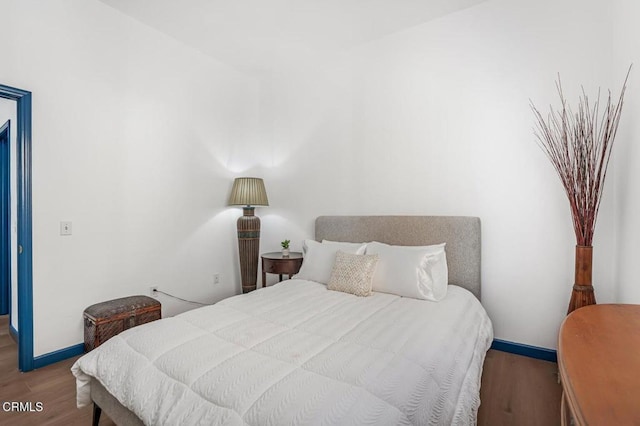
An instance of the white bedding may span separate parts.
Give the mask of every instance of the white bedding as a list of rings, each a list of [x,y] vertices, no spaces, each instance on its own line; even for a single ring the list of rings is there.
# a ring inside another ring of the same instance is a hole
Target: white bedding
[[[319,424],[332,425],[367,424],[464,425],[475,424],[479,400],[480,379],[484,358],[493,338],[491,322],[482,306],[472,294],[462,288],[451,286],[445,299],[437,303],[376,293],[367,298],[328,290],[326,286],[313,282],[293,279],[277,285],[125,331],[78,360],[71,369],[77,380],[78,407],[90,404],[89,381],[93,376],[126,407],[148,425],[278,425]]]

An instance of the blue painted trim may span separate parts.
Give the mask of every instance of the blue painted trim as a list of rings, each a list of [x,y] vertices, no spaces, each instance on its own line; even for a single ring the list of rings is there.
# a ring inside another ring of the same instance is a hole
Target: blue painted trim
[[[12,260],[11,243],[11,192],[10,177],[11,166],[10,155],[11,151],[10,120],[7,120],[0,128],[0,204],[2,208],[0,212],[0,277],[0,315],[10,315],[11,303],[11,264]]]
[[[18,228],[17,232],[18,244],[22,249],[18,256],[18,329],[20,330],[18,342],[18,366],[21,371],[31,371],[34,367],[33,304],[33,274],[32,251],[32,98],[31,92],[7,86],[0,85],[0,97],[17,101],[17,136],[16,140],[17,158],[17,193],[16,197],[18,206],[17,218]]]
[[[22,253],[18,255],[18,327],[20,331],[19,338],[19,366],[22,371],[31,371],[34,367],[33,300],[32,238],[32,153],[31,149],[32,125],[32,101],[30,92],[25,92],[24,96],[17,100],[17,129],[18,133],[17,144],[17,199],[18,243],[22,248]]]
[[[490,348],[501,351],[529,357],[553,362],[557,362],[557,354],[555,350],[533,346],[496,339],[494,339]]]
[[[58,350],[42,355],[38,356],[33,360],[33,364],[34,368],[41,368],[54,363],[73,357],[80,355],[84,353],[84,343],[80,343],[63,349]]]
[[[10,324],[9,325],[9,332],[13,337],[14,339],[18,340],[19,334],[17,330]]]

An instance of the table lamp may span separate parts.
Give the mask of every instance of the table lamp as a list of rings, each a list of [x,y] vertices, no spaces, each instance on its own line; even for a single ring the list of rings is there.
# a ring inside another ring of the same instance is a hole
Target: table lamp
[[[241,273],[242,289],[243,293],[247,293],[256,289],[258,265],[260,233],[260,219],[254,214],[255,210],[255,206],[268,206],[268,200],[263,180],[261,178],[245,177],[235,178],[228,204],[231,205],[243,205],[243,215],[238,219],[237,224],[239,256]]]

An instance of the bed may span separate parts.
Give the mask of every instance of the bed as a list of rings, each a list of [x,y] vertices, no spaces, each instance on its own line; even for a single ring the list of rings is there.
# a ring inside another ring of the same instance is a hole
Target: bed
[[[77,380],[79,408],[94,402],[94,420],[101,408],[119,425],[158,424],[177,425],[224,424],[233,425],[362,424],[467,425],[476,423],[483,361],[493,337],[492,325],[480,302],[480,219],[472,217],[388,216],[324,216],[317,218],[315,239],[357,243],[374,241],[401,246],[422,246],[446,243],[448,282],[446,297],[437,302],[376,292],[365,298],[327,289],[327,285],[304,279],[295,279],[125,331],[78,360],[71,369]]]

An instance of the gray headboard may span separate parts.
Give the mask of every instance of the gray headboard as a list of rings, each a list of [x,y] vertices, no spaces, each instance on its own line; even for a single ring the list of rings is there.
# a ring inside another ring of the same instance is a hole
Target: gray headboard
[[[449,279],[449,283],[468,289],[479,299],[481,294],[481,232],[480,219],[476,217],[436,216],[321,216],[316,219],[315,228],[315,237],[317,241],[326,240],[350,242],[365,242],[376,241],[394,245],[405,245],[412,246],[437,244],[445,242]]]

